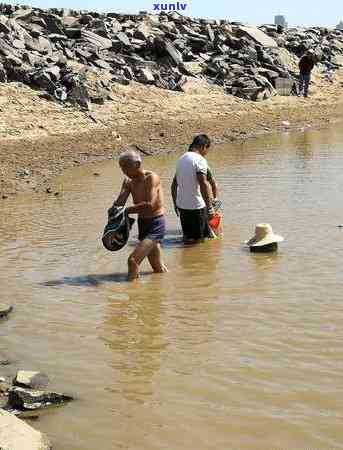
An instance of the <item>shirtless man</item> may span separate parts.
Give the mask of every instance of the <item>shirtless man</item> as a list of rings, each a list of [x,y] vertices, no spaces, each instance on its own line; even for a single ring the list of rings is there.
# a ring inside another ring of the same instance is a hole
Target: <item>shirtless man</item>
[[[124,179],[120,194],[112,206],[124,206],[131,193],[134,205],[126,208],[127,214],[138,214],[139,243],[128,259],[128,280],[131,281],[138,278],[139,274],[139,266],[146,256],[152,268],[155,273],[160,273],[167,272],[167,268],[162,261],[160,243],[164,238],[166,226],[165,222],[163,202],[163,192],[159,176],[153,172],[144,170],[142,164],[142,160],[140,155],[133,151],[128,151],[120,155],[119,164],[122,171],[128,178]]]

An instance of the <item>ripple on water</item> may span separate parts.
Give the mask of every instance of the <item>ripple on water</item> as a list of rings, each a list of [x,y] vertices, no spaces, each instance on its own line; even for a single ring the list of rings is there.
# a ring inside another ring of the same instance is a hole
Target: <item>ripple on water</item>
[[[14,304],[15,308],[10,320],[0,323],[1,347],[20,367],[42,370],[51,376],[53,388],[74,393],[79,400],[41,419],[37,426],[52,437],[56,450],[110,450],[125,448],[132,450],[193,449],[251,449],[294,448],[343,449],[341,434],[343,381],[341,274],[340,269],[343,253],[340,229],[335,227],[342,222],[341,202],[336,189],[340,186],[343,154],[341,132],[330,130],[272,137],[257,141],[222,147],[208,156],[220,184],[220,194],[224,204],[224,240],[191,247],[183,247],[178,224],[167,194],[168,232],[162,251],[170,272],[164,275],[151,274],[148,264],[143,264],[141,281],[126,283],[126,260],[136,241],[136,230],[127,248],[117,253],[105,252],[99,240],[105,222],[106,210],[120,184],[121,176],[112,162],[98,165],[102,176],[94,180],[94,167],[81,167],[59,179],[64,195],[58,200],[49,197],[21,198],[3,204],[0,239],[0,281],[4,301]],[[277,254],[255,256],[242,248],[242,242],[252,236],[256,222],[269,221],[277,233],[286,237]],[[145,160],[147,165],[161,174],[167,193],[173,173],[176,156]]]

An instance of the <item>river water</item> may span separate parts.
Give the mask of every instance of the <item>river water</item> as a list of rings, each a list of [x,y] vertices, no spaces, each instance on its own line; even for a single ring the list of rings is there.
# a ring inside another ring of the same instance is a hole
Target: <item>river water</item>
[[[169,192],[176,154],[145,160],[145,166],[160,173],[167,192],[168,232],[163,252],[171,273],[151,276],[148,265],[144,266],[141,280],[132,284],[125,283],[126,258],[133,245],[118,253],[107,253],[99,240],[106,218],[106,210],[120,186],[121,175],[113,160],[74,169],[56,181],[61,196],[18,197],[1,203],[0,232],[0,268],[1,302],[14,304],[15,309],[10,318],[0,323],[0,354],[14,362],[0,371],[11,375],[18,368],[43,371],[50,376],[50,387],[76,396],[76,401],[41,417],[33,426],[48,434],[56,450],[196,450],[343,449],[343,389],[343,312],[342,289],[343,229],[336,227],[343,222],[342,202],[343,130],[329,129],[276,136],[215,148],[209,155],[209,161],[218,179],[225,208],[224,239],[189,248],[181,247],[178,221],[172,211]],[[241,243],[252,236],[255,222],[270,221],[275,231],[287,238],[275,255],[254,255],[243,249]]]

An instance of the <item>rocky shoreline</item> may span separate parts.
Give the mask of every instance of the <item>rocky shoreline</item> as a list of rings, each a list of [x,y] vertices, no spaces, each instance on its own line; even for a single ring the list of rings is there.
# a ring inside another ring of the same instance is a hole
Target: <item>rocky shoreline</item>
[[[185,147],[195,133],[204,132],[210,134],[215,143],[230,142],[264,134],[325,124],[340,117],[342,84],[343,32],[318,28],[281,30],[274,26],[251,27],[225,21],[188,18],[175,13],[124,15],[113,13],[104,14],[63,9],[46,10],[2,4],[0,12],[0,202],[15,194],[39,192],[56,193],[52,179],[68,167],[112,157],[128,146],[138,147],[145,154],[156,154]],[[314,48],[318,63],[315,70],[309,99],[305,100],[289,95],[297,89],[297,64],[300,55],[309,48]]]
[[[157,15],[144,12],[136,15],[77,11],[65,8],[45,10],[28,6],[16,6],[9,4],[0,4],[0,82],[13,81],[22,83],[40,89],[42,97],[54,101],[66,102],[90,110],[91,103],[102,104],[108,100],[113,101],[112,88],[114,84],[128,85],[133,81],[174,91],[187,91],[189,82],[199,79],[221,87],[224,93],[251,100],[264,100],[278,93],[289,94],[296,91],[297,69],[298,58],[308,49],[314,50],[317,61],[326,72],[338,69],[343,61],[343,32],[318,27],[286,30],[272,25],[257,27],[240,24],[226,20],[197,19],[184,16],[176,12],[162,12]]]
[[[46,436],[30,426],[21,419],[37,419],[43,411],[54,407],[63,405],[73,400],[72,396],[44,390],[50,382],[48,376],[40,372],[23,370],[18,370],[15,376],[3,376],[0,372],[0,449],[5,450],[51,450],[51,444]],[[0,304],[0,316],[1,320],[6,320],[13,309],[12,306]],[[11,362],[7,360],[1,360],[0,366],[10,366]]]

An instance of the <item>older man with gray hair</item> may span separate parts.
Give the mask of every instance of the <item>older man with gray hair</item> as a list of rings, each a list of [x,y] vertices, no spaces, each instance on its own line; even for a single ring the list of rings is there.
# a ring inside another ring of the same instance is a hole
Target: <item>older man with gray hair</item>
[[[160,244],[164,237],[166,228],[164,213],[164,206],[163,193],[160,178],[156,173],[149,171],[143,169],[141,155],[134,151],[126,151],[119,156],[119,164],[122,171],[127,178],[124,179],[120,194],[112,206],[124,206],[129,196],[132,195],[133,205],[126,208],[127,214],[138,214],[139,243],[128,259],[128,276],[129,282],[139,277],[139,267],[142,261],[147,257],[154,272],[158,273],[167,272],[167,268],[162,261]]]

